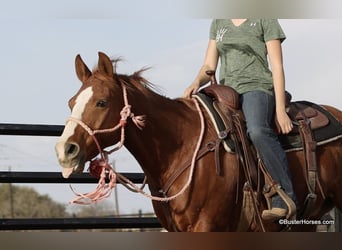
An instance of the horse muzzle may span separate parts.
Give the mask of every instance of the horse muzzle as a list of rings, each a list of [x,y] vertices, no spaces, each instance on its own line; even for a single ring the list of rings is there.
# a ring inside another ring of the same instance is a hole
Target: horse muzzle
[[[64,178],[68,178],[72,173],[77,172],[75,173],[80,173],[83,171],[85,163],[84,156],[81,151],[79,145],[75,143],[65,142],[58,142],[55,147],[56,152],[59,163],[62,167],[63,169],[62,174]]]

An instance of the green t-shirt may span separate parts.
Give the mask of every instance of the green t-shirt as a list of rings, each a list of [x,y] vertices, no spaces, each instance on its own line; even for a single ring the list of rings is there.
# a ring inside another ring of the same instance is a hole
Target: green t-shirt
[[[217,19],[212,21],[210,32],[210,39],[215,40],[219,54],[221,66],[219,75],[220,83],[233,87],[237,92],[241,94],[249,91],[260,90],[273,95],[273,86],[272,73],[269,68],[267,57],[266,41],[278,39],[282,42],[286,37],[277,19],[248,19],[239,26],[235,26],[230,19]]]

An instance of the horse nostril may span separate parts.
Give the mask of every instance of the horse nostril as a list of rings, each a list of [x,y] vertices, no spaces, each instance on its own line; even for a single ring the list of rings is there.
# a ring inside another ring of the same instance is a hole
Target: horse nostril
[[[67,155],[71,156],[76,155],[79,151],[79,146],[76,144],[74,144],[70,143],[65,146],[65,151]]]

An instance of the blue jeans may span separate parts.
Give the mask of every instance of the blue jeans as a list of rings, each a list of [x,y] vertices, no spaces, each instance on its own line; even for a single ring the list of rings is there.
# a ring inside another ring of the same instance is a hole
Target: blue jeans
[[[278,138],[271,125],[274,119],[275,107],[275,100],[273,96],[261,91],[253,91],[242,94],[241,97],[242,109],[244,113],[246,121],[248,138],[251,140],[266,168],[275,182],[279,183],[280,185],[293,201],[296,202],[295,194],[294,193],[290,174],[287,161],[286,154],[281,145]],[[277,195],[272,198],[272,207],[287,208],[287,207],[283,200]]]

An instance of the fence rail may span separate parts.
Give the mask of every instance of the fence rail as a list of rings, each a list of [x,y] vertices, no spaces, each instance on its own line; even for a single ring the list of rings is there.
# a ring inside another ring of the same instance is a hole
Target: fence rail
[[[14,218],[4,218],[0,219],[0,230],[54,230],[58,229],[62,230],[71,229],[121,229],[144,228],[162,228],[156,217],[126,217],[122,218],[118,217],[107,217],[105,218],[30,218],[24,219]],[[84,173],[76,175],[72,175],[67,179],[63,178],[60,172],[12,172],[0,171],[0,183],[82,183],[86,184],[99,182],[99,181],[88,173]],[[0,135],[36,136],[60,136],[64,128],[63,125],[26,124],[25,124],[0,123]],[[120,173],[135,183],[142,183],[144,178],[144,173]]]
[[[87,184],[94,183],[98,183],[98,180],[88,173],[85,173],[72,175],[67,179],[63,178],[61,172],[12,172],[0,171],[0,183],[82,183]],[[120,173],[135,183],[142,183],[144,179],[144,173]]]
[[[0,123],[0,135],[14,135],[35,136],[59,136],[61,135],[64,128],[64,126],[62,125],[55,125],[33,124],[20,124],[4,123]]]
[[[89,229],[121,229],[144,228],[162,228],[156,217],[133,217],[129,218],[111,217],[106,218],[57,218],[23,219],[0,219],[0,230],[6,231],[9,230],[57,230],[64,229],[62,230]]]

